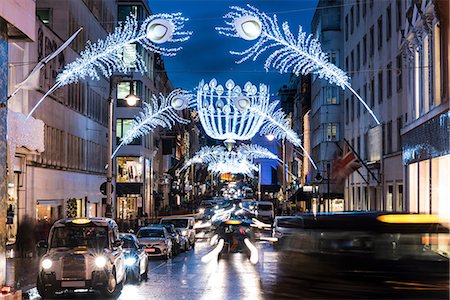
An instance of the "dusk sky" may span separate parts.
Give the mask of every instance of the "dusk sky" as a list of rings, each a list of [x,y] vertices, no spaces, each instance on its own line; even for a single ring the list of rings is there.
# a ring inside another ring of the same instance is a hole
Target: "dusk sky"
[[[261,56],[257,61],[247,61],[239,65],[235,63],[238,57],[230,54],[229,50],[243,50],[252,45],[255,41],[247,41],[240,39],[226,37],[218,34],[215,27],[224,25],[223,15],[227,13],[232,5],[244,6],[248,3],[271,15],[276,13],[280,22],[288,21],[293,32],[296,33],[299,25],[303,26],[304,30],[309,34],[311,20],[317,4],[318,0],[285,0],[233,1],[211,0],[206,1],[200,0],[148,0],[153,13],[172,12],[181,12],[190,19],[185,26],[187,30],[194,31],[191,39],[183,44],[184,49],[174,57],[166,57],[164,61],[169,76],[174,86],[193,90],[203,78],[206,82],[216,77],[219,83],[224,84],[226,80],[230,78],[242,86],[247,80],[255,84],[264,83],[269,85],[272,93],[276,93],[280,87],[288,82],[289,74],[281,74],[273,68],[267,73],[263,67],[266,55]]]

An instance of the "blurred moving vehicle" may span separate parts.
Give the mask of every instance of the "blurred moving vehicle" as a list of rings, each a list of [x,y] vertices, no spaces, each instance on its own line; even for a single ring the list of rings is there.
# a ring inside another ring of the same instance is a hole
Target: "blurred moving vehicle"
[[[245,199],[252,199],[254,198],[254,194],[253,189],[252,189],[249,187],[244,187],[242,191],[242,197]]]
[[[275,216],[274,207],[273,203],[270,201],[257,201],[256,204],[256,208],[257,218],[263,221],[265,221],[272,222]]]
[[[124,253],[125,265],[127,276],[127,280],[131,279],[135,281],[139,281],[145,279],[147,279],[148,257],[142,246],[135,235],[130,233],[120,233],[120,238],[123,242],[122,248]]]
[[[272,232],[272,237],[277,240],[275,245],[279,247],[284,245],[287,242],[288,238],[292,236],[297,233],[301,233],[304,229],[304,224],[302,216],[276,216],[274,220]]]
[[[190,248],[189,241],[187,237],[182,235],[182,230],[180,229],[174,229],[176,230],[179,237],[180,246],[180,250],[186,252],[184,251],[188,251]]]
[[[40,261],[37,282],[37,289],[42,298],[53,298],[57,292],[73,291],[81,289],[86,289],[92,291],[100,291],[104,298],[114,297],[119,294],[126,278],[124,257],[122,249],[122,242],[119,237],[118,226],[114,220],[105,218],[77,218],[73,219],[63,219],[55,222],[50,231],[48,242],[40,242],[39,247],[48,249]]]
[[[172,237],[164,227],[153,227],[149,226],[140,228],[136,235],[140,244],[143,244],[144,250],[148,256],[155,256],[166,257],[167,259],[172,258],[173,252]]]
[[[187,237],[187,238],[189,242],[189,247],[193,248],[194,246],[195,248],[195,231],[194,227],[195,223],[195,218],[193,217],[172,217],[168,218],[163,218],[159,221],[161,225],[169,224],[173,224],[176,229],[180,229],[181,232],[183,236]]]
[[[403,214],[376,212],[349,212],[341,213],[302,214],[304,229],[290,236],[283,253],[285,259],[277,261],[278,274],[274,289],[274,295],[280,290],[290,289],[294,293],[300,289],[304,295],[309,291],[317,297],[330,298],[365,298],[388,299],[398,298],[409,299],[449,299],[449,265],[450,243],[448,223],[435,215]]]
[[[226,258],[233,253],[244,253],[251,263],[256,264],[259,259],[259,254],[257,249],[255,246],[255,238],[250,226],[251,222],[252,221],[236,219],[231,219],[221,223],[216,229],[216,234],[212,239],[212,244],[216,244],[216,248],[218,252],[218,259],[222,258]]]

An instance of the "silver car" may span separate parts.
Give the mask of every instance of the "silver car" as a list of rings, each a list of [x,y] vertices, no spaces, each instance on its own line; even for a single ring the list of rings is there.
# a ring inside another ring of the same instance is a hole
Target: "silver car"
[[[42,298],[53,298],[57,292],[72,290],[96,290],[101,292],[104,298],[114,297],[120,292],[126,277],[124,259],[116,221],[105,218],[77,218],[75,219],[63,219],[55,222],[50,231],[48,242],[40,243],[41,248],[46,248],[46,252],[40,261],[37,282],[37,289]]]
[[[141,227],[136,235],[140,244],[143,245],[145,251],[148,256],[157,256],[169,258],[173,257],[173,247],[172,243],[171,236],[168,232],[163,226],[157,227],[149,227]]]

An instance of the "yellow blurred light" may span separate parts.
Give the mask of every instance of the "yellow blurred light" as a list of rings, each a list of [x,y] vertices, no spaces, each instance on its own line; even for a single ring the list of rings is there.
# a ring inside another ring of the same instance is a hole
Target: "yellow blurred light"
[[[230,225],[238,225],[242,223],[241,221],[235,220],[229,220],[225,222],[225,224]]]
[[[392,214],[390,215],[382,215],[378,217],[377,218],[378,221],[386,223],[400,223],[404,224],[409,223],[442,223],[447,222],[450,220],[442,218],[438,215],[434,214]]]
[[[90,221],[89,219],[83,218],[78,218],[80,219],[76,219],[72,220],[72,223],[80,225],[88,224]]]

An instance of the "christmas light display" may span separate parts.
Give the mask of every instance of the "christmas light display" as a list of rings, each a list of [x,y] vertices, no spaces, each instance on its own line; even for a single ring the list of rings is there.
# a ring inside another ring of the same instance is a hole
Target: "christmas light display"
[[[254,159],[259,159],[264,158],[278,160],[277,156],[268,150],[258,145],[241,145],[234,150],[228,151],[224,146],[216,146],[210,147],[206,146],[202,148],[189,160],[185,164],[182,169],[186,169],[191,165],[197,163],[207,164],[207,170],[214,174],[223,174],[227,173],[236,174],[243,174],[253,178],[253,173],[258,171],[258,167],[253,163]]]
[[[176,123],[186,124],[190,122],[177,114],[177,110],[184,108],[193,96],[186,91],[179,89],[173,91],[166,97],[161,94],[159,95],[159,99],[154,94],[150,103],[144,103],[144,111],[139,114],[132,122],[131,126],[127,131],[121,140],[121,142],[114,152],[111,158],[115,156],[121,147],[130,143],[136,138],[147,134],[153,131],[157,126],[170,129]]]
[[[230,51],[231,54],[242,56],[237,62],[238,64],[250,59],[254,61],[263,53],[270,49],[276,49],[268,57],[265,62],[264,68],[267,70],[271,67],[278,69],[280,73],[293,72],[297,75],[301,74],[305,75],[310,73],[314,73],[331,83],[350,90],[369,112],[379,126],[380,123],[378,119],[366,103],[350,85],[348,75],[342,70],[330,62],[326,53],[322,51],[320,42],[316,39],[302,31],[302,27],[299,25],[299,31],[296,38],[291,31],[288,23],[284,22],[280,28],[276,14],[272,18],[251,5],[247,5],[248,9],[235,6],[231,7],[232,11],[228,13],[224,16],[227,27],[216,27],[220,34],[231,37],[237,37],[249,40],[256,40],[255,44],[249,48],[243,51]]]
[[[267,86],[260,84],[259,89],[249,81],[245,84],[243,89],[234,83],[231,79],[226,82],[225,87],[217,83],[216,79],[212,79],[209,83],[200,82],[197,92],[197,96],[196,107],[200,121],[205,131],[210,137],[215,139],[233,143],[237,140],[249,140],[258,132],[264,121],[264,117],[256,114],[252,114],[247,108],[259,106],[259,110],[265,111],[269,105],[269,92]]]
[[[62,86],[78,82],[80,79],[84,79],[88,77],[94,80],[99,80],[101,75],[107,77],[111,76],[114,72],[126,73],[131,71],[131,69],[142,73],[146,71],[146,65],[143,57],[137,53],[134,65],[128,64],[124,58],[126,46],[131,44],[138,43],[148,50],[166,56],[174,56],[183,47],[163,47],[159,45],[165,42],[183,42],[190,38],[191,32],[187,31],[182,31],[184,24],[188,19],[181,16],[181,13],[167,14],[163,13],[150,16],[139,25],[135,17],[128,17],[125,22],[117,27],[114,32],[110,34],[103,40],[98,40],[95,44],[88,41],[85,49],[75,61],[65,66],[62,72],[57,76],[55,84],[49,90],[37,103],[30,112],[28,116],[30,116],[46,97]]]

